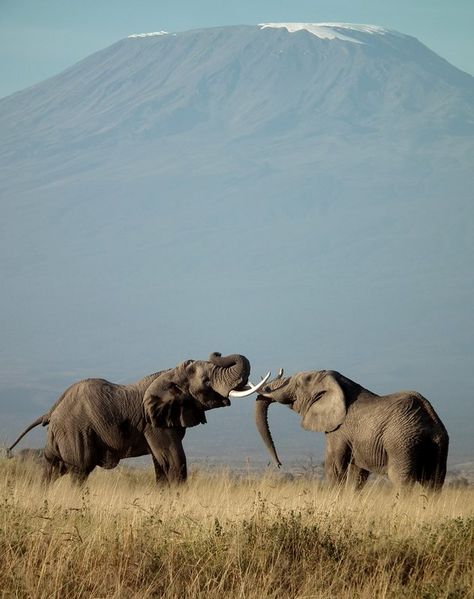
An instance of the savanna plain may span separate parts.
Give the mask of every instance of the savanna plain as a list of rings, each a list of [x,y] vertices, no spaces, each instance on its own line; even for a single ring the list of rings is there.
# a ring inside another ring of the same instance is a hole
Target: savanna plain
[[[0,460],[1,511],[0,518],[0,588],[2,597],[69,598],[151,598],[313,598],[474,598],[474,486],[447,485],[438,495],[429,496],[420,488],[401,494],[379,481],[371,482],[358,494],[346,489],[330,489],[310,475],[287,479],[272,473],[237,475],[225,470],[192,469],[187,484],[169,488],[155,486],[152,469],[121,467],[113,471],[95,471],[83,488],[73,487],[66,476],[46,490],[41,486],[41,474],[34,461]]]

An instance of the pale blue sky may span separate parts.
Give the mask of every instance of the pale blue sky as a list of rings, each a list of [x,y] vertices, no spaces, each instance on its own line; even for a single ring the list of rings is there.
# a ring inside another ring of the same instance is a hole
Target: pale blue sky
[[[161,30],[174,31],[231,24],[253,24],[270,21],[301,22],[343,21],[383,25],[414,36],[456,66],[470,73],[474,73],[474,0],[468,0],[362,0],[242,0],[232,3],[225,0],[82,0],[78,3],[67,0],[0,0],[0,98],[53,75],[95,51],[103,48],[132,33]]]

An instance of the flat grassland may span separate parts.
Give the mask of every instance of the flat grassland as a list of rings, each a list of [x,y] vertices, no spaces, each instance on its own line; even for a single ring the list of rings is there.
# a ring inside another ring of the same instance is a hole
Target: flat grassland
[[[110,472],[97,470],[82,489],[73,488],[66,476],[46,491],[41,487],[39,469],[32,463],[0,459],[0,592],[2,597],[67,598],[250,598],[420,598],[429,599],[474,597],[474,487],[446,488],[436,497],[427,496],[420,488],[401,496],[384,484],[370,484],[360,493],[328,488],[307,476],[289,481],[272,474],[238,477],[224,471],[192,471],[187,485],[171,488],[156,488],[151,470],[120,468]]]

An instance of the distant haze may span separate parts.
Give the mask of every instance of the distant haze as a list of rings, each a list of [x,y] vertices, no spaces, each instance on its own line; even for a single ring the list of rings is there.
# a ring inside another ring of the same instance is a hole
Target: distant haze
[[[412,387],[429,398],[447,426],[451,439],[451,461],[473,458],[473,298],[474,78],[446,62],[412,37],[381,28],[320,23],[319,28],[236,26],[123,39],[50,79],[0,101],[0,256],[2,272],[0,370],[1,436],[8,440],[48,407],[68,384],[82,377],[99,376],[125,383],[188,358],[203,359],[212,351],[244,353],[250,360],[255,381],[266,371],[334,368],[379,394]],[[209,412],[207,425],[189,430],[185,442],[189,458],[210,456],[235,461],[267,457],[253,426],[253,400],[235,400],[231,408]],[[281,459],[322,455],[324,436],[301,431],[297,415],[282,406],[272,406],[269,416]],[[39,444],[44,431],[30,437]]]

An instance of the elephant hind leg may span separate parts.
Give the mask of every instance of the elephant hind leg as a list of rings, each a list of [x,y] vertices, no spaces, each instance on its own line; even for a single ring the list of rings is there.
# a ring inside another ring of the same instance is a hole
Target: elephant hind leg
[[[420,480],[420,484],[428,491],[433,492],[438,492],[442,489],[444,482],[446,472],[443,474],[436,473],[433,477],[428,478],[424,478]]]
[[[42,484],[47,486],[56,481],[60,477],[66,474],[68,470],[66,464],[61,460],[57,458],[46,458],[45,456],[44,460],[43,471]]]
[[[410,489],[417,482],[416,475],[410,472],[400,468],[396,465],[392,464],[392,465],[389,464],[387,473],[390,481],[396,488],[401,489]]]
[[[444,484],[446,475],[447,467],[447,448],[445,451],[441,450],[441,454],[443,454],[439,462],[436,467],[432,481],[431,488],[435,491],[440,491]]]
[[[81,486],[85,483],[91,471],[91,470],[88,471],[82,470],[75,468],[71,468],[70,471],[72,483],[76,486],[80,487]]]
[[[434,442],[430,442],[429,446],[425,452],[423,461],[420,466],[419,479],[420,484],[429,491],[440,491],[444,483],[447,467],[447,446],[441,446]]]
[[[416,460],[413,451],[403,451],[391,456],[389,453],[387,472],[389,479],[394,486],[399,489],[411,489],[418,480],[416,465]]]

